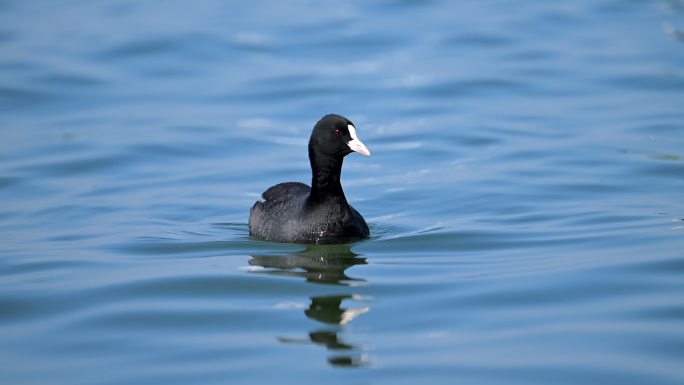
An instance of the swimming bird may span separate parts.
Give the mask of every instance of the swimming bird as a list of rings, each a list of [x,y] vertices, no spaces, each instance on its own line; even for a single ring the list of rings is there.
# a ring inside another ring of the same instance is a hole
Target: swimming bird
[[[300,243],[342,243],[355,241],[369,237],[369,228],[363,217],[347,201],[340,182],[341,171],[344,157],[354,151],[366,156],[372,155],[365,144],[358,138],[354,124],[343,116],[330,114],[320,119],[313,128],[308,146],[309,157],[312,173],[311,187],[299,182],[286,182],[275,185],[263,192],[262,199],[257,201],[250,210],[249,223],[249,234],[254,237],[270,241]]]

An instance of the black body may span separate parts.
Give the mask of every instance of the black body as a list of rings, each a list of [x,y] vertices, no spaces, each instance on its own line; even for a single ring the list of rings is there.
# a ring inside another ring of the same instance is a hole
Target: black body
[[[343,158],[352,151],[348,144],[352,139],[348,127],[353,124],[344,117],[337,115],[326,115],[314,126],[309,143],[309,156],[312,172],[312,187],[296,182],[281,183],[271,187],[262,194],[263,200],[256,202],[250,211],[249,224],[249,232],[251,236],[270,241],[301,243],[341,243],[369,238],[369,229],[364,219],[347,201],[341,186],[340,179]]]

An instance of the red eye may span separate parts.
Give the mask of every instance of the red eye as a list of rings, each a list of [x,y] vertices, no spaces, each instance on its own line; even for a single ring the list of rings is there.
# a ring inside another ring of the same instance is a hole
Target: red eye
[[[339,137],[343,135],[342,131],[341,131],[338,129],[335,130],[335,135]]]

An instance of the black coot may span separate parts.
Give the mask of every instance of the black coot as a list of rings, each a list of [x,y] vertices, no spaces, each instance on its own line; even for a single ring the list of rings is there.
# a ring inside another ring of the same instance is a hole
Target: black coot
[[[357,136],[353,123],[339,115],[329,114],[317,122],[313,129],[308,147],[312,173],[312,187],[296,182],[281,183],[271,187],[262,194],[263,200],[257,201],[250,210],[249,225],[249,232],[251,236],[270,241],[304,243],[340,243],[369,238],[369,230],[364,218],[347,202],[340,181],[340,175],[344,157],[353,151],[370,157],[370,152]]]

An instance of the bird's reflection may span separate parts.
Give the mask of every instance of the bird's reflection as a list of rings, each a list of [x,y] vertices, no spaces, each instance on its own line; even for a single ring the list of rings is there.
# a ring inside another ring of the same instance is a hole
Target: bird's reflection
[[[350,250],[348,245],[308,245],[305,250],[285,255],[271,255],[253,256],[249,262],[250,265],[263,267],[267,269],[259,272],[268,274],[301,277],[315,283],[334,284],[347,284],[351,281],[362,281],[347,276],[344,271],[354,265],[366,264],[366,258],[361,258]]]
[[[250,265],[263,267],[263,270],[255,270],[254,273],[268,274],[303,278],[312,283],[335,285],[350,288],[363,281],[346,275],[345,270],[352,266],[366,264],[366,260],[351,252],[348,245],[309,245],[305,250],[282,256],[266,255],[254,256],[249,260]],[[311,343],[324,346],[336,354],[328,358],[328,362],[334,366],[355,367],[369,364],[367,360],[361,351],[361,346],[342,341],[341,335],[344,331],[344,326],[360,315],[368,311],[369,307],[345,307],[343,302],[348,300],[353,301],[363,300],[361,296],[350,293],[336,295],[316,296],[310,297],[310,304],[304,312],[307,317],[327,326],[313,330],[308,333],[308,338],[300,338],[280,337],[280,341],[286,343]]]

